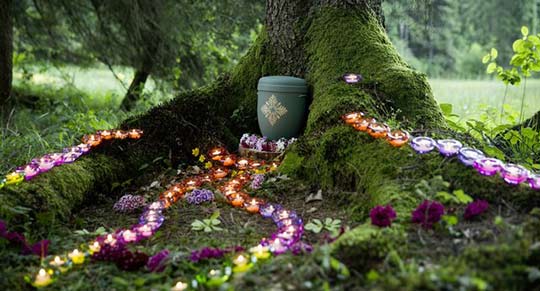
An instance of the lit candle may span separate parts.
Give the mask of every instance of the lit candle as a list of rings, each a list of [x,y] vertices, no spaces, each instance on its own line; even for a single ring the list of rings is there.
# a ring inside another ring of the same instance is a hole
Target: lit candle
[[[348,84],[354,84],[362,81],[363,78],[362,77],[360,74],[348,73],[347,73],[342,76],[342,77],[344,81]]]
[[[117,139],[123,139],[127,138],[129,134],[126,132],[122,130],[116,130],[114,133],[114,137]]]
[[[388,133],[387,135],[387,139],[390,144],[395,147],[400,147],[407,143],[409,139],[409,133],[403,130],[395,130],[393,131]]]
[[[89,249],[91,254],[98,252],[101,250],[101,246],[100,246],[99,242],[95,241],[93,243],[89,245]]]
[[[390,130],[390,128],[385,124],[375,122],[369,124],[367,130],[368,134],[374,138],[385,138]]]
[[[62,153],[53,153],[49,155],[50,158],[54,160],[55,167],[63,164],[64,160],[64,154]]]
[[[535,190],[540,190],[540,173],[530,173],[528,178],[528,182],[531,188]]]
[[[163,202],[161,201],[154,201],[156,202],[152,202],[148,207],[149,210],[160,211],[158,210],[163,210],[164,208]]]
[[[474,161],[473,165],[476,170],[481,174],[487,176],[491,176],[495,174],[500,170],[502,166],[502,162],[500,160],[492,158],[482,158]]]
[[[249,166],[250,169],[256,169],[262,166],[263,164],[264,166],[264,161],[260,161],[252,160],[254,161],[250,161]]]
[[[228,174],[228,170],[224,168],[215,168],[212,173],[214,178],[217,179],[221,179],[227,176]]]
[[[458,154],[458,158],[464,165],[469,166],[473,166],[473,164],[475,160],[485,158],[485,157],[484,153],[479,150],[471,148],[464,147],[460,149]]]
[[[273,254],[277,255],[285,253],[288,249],[285,245],[284,246],[279,238],[276,238],[269,241],[269,246],[270,250]]]
[[[435,148],[435,142],[432,138],[426,137],[414,137],[410,143],[410,146],[418,153],[422,154],[427,153],[431,151]]]
[[[358,131],[367,131],[369,124],[374,123],[376,123],[376,119],[375,118],[367,117],[366,118],[362,118],[357,121],[357,122],[353,124],[354,129],[355,129]]]
[[[441,154],[447,157],[452,156],[457,154],[462,147],[462,143],[456,140],[452,139],[446,139],[442,140],[437,140],[436,145],[438,149]]]
[[[229,276],[225,274],[224,275],[222,271],[213,269],[209,271],[208,275],[208,279],[205,284],[209,287],[218,287],[220,286],[228,280]]]
[[[22,173],[13,172],[5,176],[5,185],[13,185],[21,183],[25,178],[23,173]]]
[[[235,207],[242,207],[244,206],[244,202],[245,200],[242,194],[238,193],[234,194],[233,194],[228,197],[230,200],[231,204]]]
[[[526,181],[529,175],[529,171],[525,168],[522,166],[515,164],[507,164],[502,166],[501,171],[501,175],[506,182],[513,185],[516,185]]]
[[[237,168],[241,170],[244,170],[248,168],[249,164],[249,159],[243,158],[242,158],[237,161]]]
[[[360,121],[363,118],[364,114],[365,113],[359,112],[351,112],[353,113],[349,113],[342,116],[342,121],[343,119],[346,124],[353,124]]]
[[[265,218],[270,218],[277,209],[281,209],[281,207],[270,203],[265,203],[267,204],[264,204],[259,207],[259,214]]]
[[[181,281],[179,281],[174,285],[175,286],[171,288],[171,291],[182,291],[187,290],[188,286],[188,284]]]
[[[36,176],[40,173],[39,165],[36,163],[31,163],[27,165],[26,166],[17,168],[17,170],[16,171],[21,174],[23,174],[25,180],[30,180]]]
[[[44,269],[40,269],[33,283],[33,286],[36,287],[44,287],[52,283],[52,279],[50,274]]]
[[[188,191],[195,189],[201,185],[203,183],[197,178],[190,178],[185,181],[185,185],[186,185]]]
[[[84,261],[85,257],[84,253],[81,252],[76,249],[75,250],[68,255],[68,256],[74,264],[82,264]]]
[[[251,267],[253,265],[249,264],[249,257],[243,254],[239,254],[233,261],[234,265],[233,272],[236,273],[242,273],[248,271]]]
[[[269,258],[270,256],[269,248],[260,244],[259,245],[250,249],[250,252],[258,259],[263,260]]]
[[[128,137],[132,139],[138,139],[142,136],[143,132],[142,130],[138,129],[133,129],[128,132]]]
[[[136,241],[137,235],[136,233],[130,230],[124,230],[126,231],[122,232],[122,237],[125,242],[131,242]]]
[[[77,159],[83,154],[79,152],[68,152],[63,154],[63,163],[71,163],[75,161]]]
[[[211,183],[213,180],[212,176],[208,174],[205,174],[200,176],[200,181],[203,183]]]
[[[113,246],[116,244],[116,240],[113,236],[112,234],[108,234],[106,239],[104,241],[105,244]]]
[[[59,268],[65,264],[65,261],[60,258],[59,256],[55,256],[54,260],[50,261],[49,265],[50,264],[51,265]]]
[[[226,149],[221,147],[217,147],[212,149],[211,149],[208,154],[208,155],[212,160],[216,160],[217,161],[221,159],[223,155],[226,155],[227,153]]]
[[[46,155],[40,158],[36,161],[39,166],[39,170],[42,172],[45,172],[51,169],[55,166],[55,160],[50,157],[49,155]]]
[[[100,135],[96,135],[92,134],[93,135],[87,135],[83,136],[82,141],[84,143],[89,145],[93,147],[98,146],[101,142],[102,139]]]
[[[146,238],[152,236],[153,232],[153,229],[147,224],[143,224],[145,225],[138,226],[135,230],[138,234]]]
[[[227,156],[223,156],[223,158],[219,160],[222,162],[223,166],[229,167],[235,165],[236,159],[237,158],[233,155],[225,155]]]
[[[103,131],[99,131],[96,133],[100,135],[102,139],[107,140],[109,140],[113,138],[113,135],[111,131],[109,130],[101,130]]]
[[[80,144],[72,148],[72,151],[81,152],[79,153],[84,154],[88,153],[91,150],[91,146],[87,144]]]
[[[246,202],[244,206],[248,212],[253,213],[257,213],[259,210],[259,206],[260,202],[258,199],[254,198],[253,198]]]

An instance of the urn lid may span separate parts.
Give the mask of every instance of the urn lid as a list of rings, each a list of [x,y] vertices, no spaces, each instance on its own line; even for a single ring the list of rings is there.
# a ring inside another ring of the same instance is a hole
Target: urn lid
[[[267,76],[259,79],[258,86],[258,91],[282,92],[293,93],[308,94],[307,82],[303,79],[289,76]]]

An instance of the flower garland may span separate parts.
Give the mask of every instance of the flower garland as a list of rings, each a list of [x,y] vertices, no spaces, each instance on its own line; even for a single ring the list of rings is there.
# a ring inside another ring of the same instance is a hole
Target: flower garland
[[[258,150],[256,151],[277,153],[282,152],[290,145],[296,141],[296,138],[286,139],[287,138],[282,138],[276,141],[272,140],[269,140],[265,137],[261,137],[257,135],[253,134],[248,134],[246,133],[242,135],[240,140],[239,147],[247,149]]]
[[[221,164],[217,167],[211,167],[212,171],[187,178],[160,194],[159,200],[149,204],[145,209],[139,219],[139,223],[127,229],[120,229],[112,233],[100,236],[84,247],[82,251],[76,249],[66,256],[57,256],[51,262],[44,262],[44,266],[33,276],[26,276],[25,279],[35,287],[42,287],[51,284],[59,275],[75,265],[83,264],[87,257],[97,260],[114,262],[120,269],[131,270],[136,269],[146,265],[149,270],[162,270],[162,264],[168,255],[168,251],[164,250],[151,257],[139,251],[132,252],[127,248],[128,244],[135,243],[152,236],[160,228],[164,221],[163,211],[180,199],[185,198],[188,203],[195,204],[213,200],[214,196],[211,191],[199,188],[206,183],[219,184],[218,188],[228,203],[235,207],[243,209],[251,213],[258,213],[265,218],[271,218],[278,227],[278,231],[267,238],[262,239],[257,246],[250,248],[248,252],[241,253],[233,259],[234,268],[227,265],[223,270],[213,270],[207,275],[198,275],[191,283],[192,288],[201,283],[209,287],[219,286],[231,278],[233,274],[246,272],[258,261],[267,259],[272,255],[282,254],[290,250],[295,254],[311,251],[311,246],[300,241],[304,230],[303,222],[294,211],[290,211],[277,204],[272,204],[258,198],[251,197],[243,190],[255,177],[259,174],[275,170],[279,166],[277,162],[266,163],[258,160],[243,158],[237,158],[229,153],[223,148],[215,148],[209,151],[208,156],[213,161]],[[187,284],[179,281],[172,289],[181,290],[187,288]]]
[[[374,138],[386,139],[393,147],[400,147],[408,143],[419,154],[425,154],[437,149],[441,155],[446,157],[457,156],[461,163],[467,166],[472,166],[481,174],[487,176],[492,176],[499,173],[503,180],[510,185],[516,185],[528,181],[529,186],[535,190],[540,190],[540,173],[535,173],[530,171],[521,165],[510,163],[505,163],[500,160],[488,157],[480,150],[468,147],[464,147],[460,141],[453,139],[443,139],[435,140],[429,137],[423,136],[414,137],[409,143],[410,136],[409,133],[403,130],[391,130],[389,126],[383,123],[377,122],[373,117],[366,117],[364,113],[360,112],[352,112],[342,116],[343,121],[358,131],[366,132]]]
[[[124,139],[128,138],[133,139],[139,139],[142,135],[144,131],[137,129],[132,129],[127,131],[121,130],[106,130],[98,131],[94,134],[83,136],[81,144],[75,146],[64,148],[61,153],[51,153],[35,159],[32,159],[31,162],[23,166],[17,167],[15,171],[8,174],[3,178],[0,178],[0,189],[7,185],[16,185],[26,180],[26,181],[30,180],[40,174],[48,171],[55,167],[67,164],[72,163],[83,155],[88,153],[92,148],[96,147],[106,140],[119,139]]]

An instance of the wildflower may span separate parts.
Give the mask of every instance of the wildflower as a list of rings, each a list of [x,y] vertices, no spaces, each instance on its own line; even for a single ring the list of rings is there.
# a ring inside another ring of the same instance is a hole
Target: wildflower
[[[186,201],[191,204],[201,204],[201,203],[214,200],[214,195],[212,191],[205,189],[196,189],[186,195]]]
[[[206,168],[204,169],[209,169],[213,167],[213,166],[212,162],[208,161],[209,162],[206,162],[204,166]]]
[[[147,263],[146,266],[151,272],[162,272],[165,268],[165,264],[164,264],[169,255],[169,251],[165,249],[157,253],[153,256],[149,258]]]
[[[381,227],[387,227],[391,226],[392,222],[396,217],[396,213],[392,206],[388,205],[385,206],[377,205],[370,212],[371,223],[374,225]]]
[[[251,188],[255,190],[260,189],[265,179],[265,175],[261,174],[257,174],[253,176],[253,180],[251,184]]]
[[[468,204],[463,215],[465,219],[470,220],[477,216],[481,215],[483,213],[488,209],[489,205],[488,201],[482,200],[477,200],[473,202]]]
[[[131,212],[145,205],[145,200],[143,196],[137,195],[132,195],[128,194],[123,196],[114,204],[113,209],[118,212]]]
[[[192,155],[196,157],[197,156],[200,154],[200,151],[198,147],[196,149],[195,147],[192,151]]]
[[[200,155],[199,158],[199,162],[203,163],[206,159],[204,155]]]
[[[436,223],[440,220],[444,213],[444,206],[438,202],[434,201],[424,200],[412,213],[412,222],[420,224],[425,228],[432,228],[434,223]]]

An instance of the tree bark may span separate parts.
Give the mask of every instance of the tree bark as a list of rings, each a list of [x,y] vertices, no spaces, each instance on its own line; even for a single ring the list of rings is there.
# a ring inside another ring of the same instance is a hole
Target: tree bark
[[[137,101],[141,99],[141,95],[144,89],[145,84],[150,74],[149,70],[137,70],[124,98],[121,104],[121,109],[128,111],[132,110],[135,105]]]
[[[12,80],[13,37],[12,12],[12,0],[4,0],[0,2],[0,107],[4,110],[6,110],[7,104],[11,94]]]

